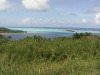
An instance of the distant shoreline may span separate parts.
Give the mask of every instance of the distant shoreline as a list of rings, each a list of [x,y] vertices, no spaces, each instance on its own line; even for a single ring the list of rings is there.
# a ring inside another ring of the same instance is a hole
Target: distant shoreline
[[[26,31],[18,30],[13,30],[5,28],[0,28],[0,34],[15,34],[24,33],[28,33]]]
[[[32,33],[36,33],[34,32],[26,32],[24,33],[0,33],[1,34],[21,34]]]
[[[1,34],[24,34],[22,33],[0,33]]]

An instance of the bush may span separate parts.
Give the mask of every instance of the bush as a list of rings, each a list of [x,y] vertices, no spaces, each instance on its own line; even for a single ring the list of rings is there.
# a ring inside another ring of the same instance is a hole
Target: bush
[[[73,36],[74,39],[79,39],[83,37],[91,36],[95,36],[91,33],[86,33],[88,32],[84,33],[75,33]]]
[[[77,40],[73,40],[73,38],[59,37],[61,38],[51,39],[47,39],[39,36],[29,37],[20,40],[14,41],[16,40],[9,40],[9,41],[2,37],[3,44],[0,45],[0,75],[54,75],[58,74],[65,75],[73,75],[71,74],[80,75],[100,75],[100,61],[99,63],[100,57],[100,39],[91,39],[93,40],[86,39],[81,38],[82,37],[87,36],[92,36],[89,34],[74,34],[79,36],[74,36],[77,37],[79,38],[75,38]],[[5,40],[5,44],[4,42],[3,40]]]

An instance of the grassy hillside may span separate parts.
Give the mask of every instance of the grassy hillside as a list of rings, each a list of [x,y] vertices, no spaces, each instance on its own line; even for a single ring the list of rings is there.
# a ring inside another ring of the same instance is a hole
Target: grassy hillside
[[[5,43],[1,43],[0,48],[0,75],[100,75],[100,41],[99,37],[88,34],[75,34],[74,36],[69,38],[67,37],[61,37],[53,39],[48,39],[40,37],[41,36],[28,37],[21,40],[13,41],[8,39]],[[3,38],[1,37],[1,39],[5,39]],[[79,37],[80,36],[82,37]]]
[[[5,28],[0,28],[0,33],[26,33],[24,31],[18,30],[12,30]]]

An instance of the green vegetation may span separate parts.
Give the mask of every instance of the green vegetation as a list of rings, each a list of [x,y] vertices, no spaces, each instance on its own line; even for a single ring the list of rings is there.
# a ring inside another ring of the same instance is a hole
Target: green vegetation
[[[11,41],[9,40],[13,37],[10,36],[6,37],[2,35],[0,35],[0,45],[9,41]]]
[[[1,37],[0,36],[1,42],[3,39],[8,40],[5,43],[0,43],[0,75],[100,75],[100,41],[99,36],[93,35],[89,33],[88,32],[89,35],[86,34],[88,33],[83,34],[85,36],[80,36],[82,34],[76,34],[72,37],[61,37],[53,39],[49,39],[38,36],[30,37],[25,38],[21,40],[9,40],[10,39],[3,37],[5,36]],[[75,38],[79,36],[81,38]],[[92,37],[94,38],[89,38]]]
[[[85,32],[87,33],[82,33],[78,34],[80,33],[75,33],[73,36],[74,39],[86,38],[84,37],[89,38],[99,38],[99,36],[95,35],[91,34],[93,33],[89,33]]]
[[[0,28],[0,33],[27,33],[25,31],[17,30],[12,30],[5,28]]]

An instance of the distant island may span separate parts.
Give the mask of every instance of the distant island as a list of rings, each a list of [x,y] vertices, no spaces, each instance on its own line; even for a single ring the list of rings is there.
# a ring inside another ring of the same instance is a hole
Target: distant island
[[[74,32],[76,31],[70,30],[65,30],[68,32]]]
[[[26,31],[17,30],[13,30],[5,28],[0,28],[0,34],[11,33],[26,33]]]

